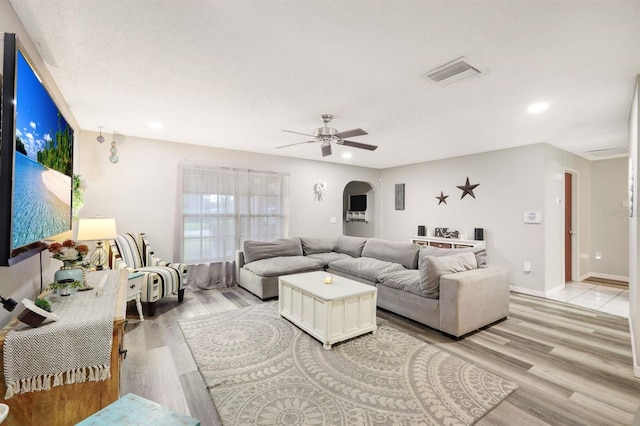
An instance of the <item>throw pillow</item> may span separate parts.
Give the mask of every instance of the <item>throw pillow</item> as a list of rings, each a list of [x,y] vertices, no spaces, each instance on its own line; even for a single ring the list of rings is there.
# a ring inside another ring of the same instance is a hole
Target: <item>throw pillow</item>
[[[420,288],[424,296],[430,298],[439,298],[439,294],[440,278],[442,275],[476,269],[478,267],[475,255],[471,252],[467,251],[463,251],[449,256],[426,256],[421,258],[420,273]]]
[[[408,242],[399,242],[384,240],[376,238],[369,238],[366,242],[362,251],[362,257],[370,257],[391,262],[398,263],[409,269],[417,269],[418,263],[418,258],[419,246]]]
[[[268,242],[248,240],[244,241],[243,247],[245,263],[248,263],[257,260],[281,256],[301,256],[303,255],[301,243],[300,239],[296,237],[292,238],[284,238]]]
[[[323,253],[329,253],[333,251],[336,241],[335,239],[319,238],[315,238],[301,237],[303,251],[304,255]]]
[[[475,254],[477,263],[479,268],[483,268],[486,267],[487,261],[487,253],[486,249],[482,248],[476,248],[472,247],[466,248],[444,248],[429,246],[424,245],[420,247],[419,260],[426,256],[445,256],[462,252],[472,252]]]
[[[348,254],[353,257],[360,257],[365,244],[367,240],[367,238],[340,235],[337,239],[334,249],[335,252]]]

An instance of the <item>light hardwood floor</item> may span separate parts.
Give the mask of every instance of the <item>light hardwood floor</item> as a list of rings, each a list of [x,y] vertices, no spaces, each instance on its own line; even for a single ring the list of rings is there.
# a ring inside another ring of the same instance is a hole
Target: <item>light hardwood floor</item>
[[[519,385],[519,389],[480,421],[479,425],[630,425],[640,405],[640,380],[633,377],[628,319],[559,302],[512,293],[509,318],[457,341],[429,328],[386,311],[378,309],[378,321],[387,323],[413,336],[513,381]],[[201,420],[203,426],[221,424],[177,323],[181,319],[244,307],[263,302],[237,286],[225,289],[186,292],[184,303],[178,304],[176,296],[158,302],[156,317],[138,321],[134,305],[129,306],[130,317],[125,336],[125,346],[128,351],[122,374],[122,395],[131,392]]]

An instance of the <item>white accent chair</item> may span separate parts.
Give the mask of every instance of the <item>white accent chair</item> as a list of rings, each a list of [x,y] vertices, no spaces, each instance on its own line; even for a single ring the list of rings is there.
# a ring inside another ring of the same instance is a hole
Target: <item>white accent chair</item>
[[[147,306],[147,317],[155,317],[156,302],[162,298],[177,293],[179,302],[183,301],[185,288],[187,281],[187,265],[183,263],[171,263],[162,260],[155,255],[148,241],[145,233],[124,233],[116,236],[115,240],[110,240],[109,266],[113,269],[126,269],[132,272],[140,272],[144,273],[142,285],[141,301]]]

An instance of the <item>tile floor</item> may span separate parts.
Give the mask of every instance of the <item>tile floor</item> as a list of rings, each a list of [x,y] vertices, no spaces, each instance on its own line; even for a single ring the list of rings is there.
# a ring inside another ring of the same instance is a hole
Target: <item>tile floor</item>
[[[629,314],[629,293],[628,289],[582,282],[570,282],[565,285],[565,289],[548,297],[550,299],[564,302],[628,318]]]

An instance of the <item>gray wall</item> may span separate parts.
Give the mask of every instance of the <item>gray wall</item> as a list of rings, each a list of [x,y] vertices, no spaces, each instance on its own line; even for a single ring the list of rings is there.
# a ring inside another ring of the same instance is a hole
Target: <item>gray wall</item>
[[[591,273],[607,276],[615,276],[627,278],[629,270],[629,211],[626,205],[628,201],[628,158],[623,158],[608,160],[592,162],[592,191],[591,204],[592,208]],[[598,261],[595,256],[596,251],[602,255]]]
[[[0,30],[16,34],[30,60],[39,73],[50,93],[61,109],[70,125],[77,131],[78,125],[60,94],[47,69],[37,52],[33,43],[15,14],[8,0],[0,0]],[[32,299],[40,293],[41,279],[40,256],[36,255],[11,267],[0,267],[0,295],[6,298],[10,297],[19,302],[24,298]],[[62,266],[61,262],[51,259],[47,251],[41,254],[42,263],[43,287],[47,287],[52,280],[55,270]],[[0,308],[0,326],[4,325],[21,312],[24,308],[21,304],[11,313]],[[0,43],[0,59],[3,53],[3,43]]]
[[[330,237],[343,234],[343,190],[350,181],[378,182],[379,170],[372,169],[222,149],[145,139],[119,135],[115,136],[120,160],[116,165],[109,163],[111,134],[103,134],[107,140],[102,144],[96,142],[97,133],[82,131],[79,149],[80,160],[75,172],[86,178],[88,186],[85,192],[85,206],[80,212],[80,217],[90,217],[96,215],[116,217],[118,232],[146,232],[157,254],[166,259],[174,259],[174,224],[176,211],[177,166],[182,161],[290,173],[290,207],[289,236]],[[322,201],[314,201],[313,186],[318,182],[327,182],[327,188]],[[336,218],[336,223],[330,223],[331,216]]]
[[[562,176],[566,167],[582,170],[583,175],[588,175],[589,162],[546,144],[538,144],[521,147],[382,170],[380,213],[382,238],[407,241],[410,236],[417,235],[417,225],[426,225],[430,234],[435,227],[447,227],[457,229],[472,239],[474,227],[483,228],[490,262],[511,269],[511,281],[514,289],[536,295],[545,295],[563,286],[563,244],[557,246],[557,240],[562,238],[563,226],[561,205],[556,205],[556,198],[564,198]],[[394,210],[394,185],[398,183],[405,183],[405,211]],[[471,184],[480,184],[474,191],[475,199],[468,195],[461,199],[462,191],[456,187],[464,184],[468,176]],[[541,224],[524,224],[523,215],[527,211],[536,211],[542,214]],[[440,191],[449,196],[446,204],[437,204]],[[532,270],[529,274],[523,271],[524,260],[532,263]],[[581,217],[591,215],[580,200]],[[581,246],[579,257],[587,255]],[[588,219],[581,223],[581,230]],[[588,179],[584,184],[588,191]]]

